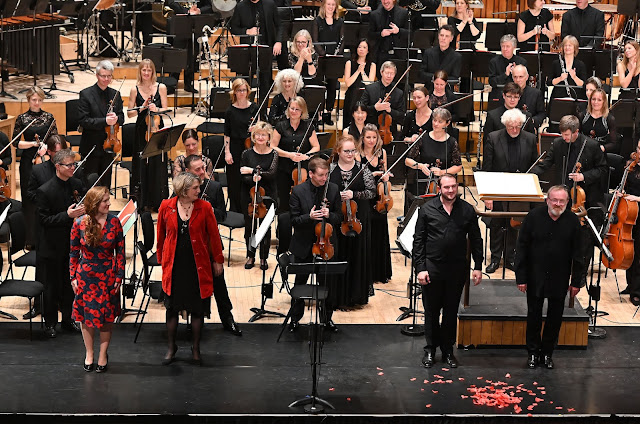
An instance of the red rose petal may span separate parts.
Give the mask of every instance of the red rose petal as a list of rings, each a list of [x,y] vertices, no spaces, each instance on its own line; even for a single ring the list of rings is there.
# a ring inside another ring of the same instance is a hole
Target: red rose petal
[[[431,404],[427,404],[426,407],[427,408],[431,408],[432,405]]]
[[[329,391],[333,391],[336,389],[332,387],[333,388],[329,388]]]
[[[511,378],[511,374],[509,373],[508,373],[504,376],[507,378]]]
[[[416,381],[416,380],[415,376],[414,378],[411,378],[410,381]]]

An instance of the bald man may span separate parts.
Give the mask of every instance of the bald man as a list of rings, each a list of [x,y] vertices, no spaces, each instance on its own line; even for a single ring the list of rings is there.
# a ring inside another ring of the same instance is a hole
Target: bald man
[[[529,112],[532,116],[534,127],[537,130],[546,118],[543,93],[538,89],[528,85],[529,75],[526,66],[520,65],[516,65],[512,71],[512,76],[513,80],[522,90],[521,96],[516,108],[526,112]]]

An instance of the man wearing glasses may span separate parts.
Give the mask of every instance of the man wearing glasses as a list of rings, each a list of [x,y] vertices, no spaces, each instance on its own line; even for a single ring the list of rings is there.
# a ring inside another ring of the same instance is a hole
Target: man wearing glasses
[[[522,94],[522,89],[515,82],[510,82],[505,84],[502,95],[504,100],[504,104],[492,110],[487,113],[484,128],[484,133],[483,144],[485,147],[488,137],[492,132],[505,128],[501,121],[502,115],[509,110],[515,109],[519,102]],[[534,134],[534,127],[533,120],[529,112],[522,112],[525,114],[526,118],[522,129],[530,133]]]
[[[113,158],[114,152],[104,150],[103,145],[107,135],[105,130],[106,126],[118,124],[123,126],[124,118],[122,97],[116,90],[109,87],[113,77],[114,66],[109,60],[102,60],[96,67],[97,83],[85,89],[80,92],[78,111],[80,127],[82,128],[82,134],[79,151],[83,159],[95,145],[95,149],[86,161],[84,167],[84,175],[96,174],[100,175],[110,164]],[[99,184],[110,188],[111,176],[111,170],[109,169],[102,178]],[[113,98],[113,111],[107,113]]]
[[[74,219],[81,216],[85,213],[84,206],[77,204],[84,192],[81,181],[73,176],[76,165],[74,152],[67,149],[56,152],[52,159],[56,171],[54,177],[37,189],[36,199],[40,228],[37,246],[37,258],[41,260],[44,289],[44,307],[45,335],[50,338],[56,337],[56,325],[58,321],[58,309],[62,314],[62,328],[67,331],[74,332],[80,332],[80,327],[71,319],[72,305],[74,297],[70,282],[69,266],[70,240],[70,232]]]

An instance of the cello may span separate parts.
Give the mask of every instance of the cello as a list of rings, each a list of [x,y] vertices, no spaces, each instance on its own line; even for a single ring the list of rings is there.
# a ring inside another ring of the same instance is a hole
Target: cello
[[[613,261],[609,260],[604,253],[601,256],[602,263],[606,268],[613,269],[628,269],[632,264],[634,257],[634,241],[632,235],[632,231],[638,216],[638,203],[633,201],[629,201],[622,196],[629,172],[633,170],[638,163],[640,157],[634,152],[631,156],[632,160],[625,169],[621,182],[614,192],[613,197],[608,209],[607,219],[601,232],[603,242],[613,256]]]
[[[330,260],[334,255],[334,248],[330,241],[330,239],[333,233],[333,227],[327,220],[324,216],[321,221],[315,225],[315,234],[317,238],[316,242],[312,245],[312,253],[326,261]],[[329,179],[326,180],[321,209],[328,206],[327,194],[329,185]]]
[[[391,130],[392,118],[387,112],[383,111],[378,117],[378,127],[380,135],[384,145],[388,145],[393,139],[393,134]],[[390,99],[392,93],[398,85],[404,78],[409,71],[413,65],[409,65],[408,67],[389,92],[387,93],[381,103],[387,103]]]

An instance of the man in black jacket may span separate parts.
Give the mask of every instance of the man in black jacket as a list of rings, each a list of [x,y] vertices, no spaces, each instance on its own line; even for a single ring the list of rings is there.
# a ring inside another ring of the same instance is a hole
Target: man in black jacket
[[[114,156],[113,152],[105,151],[103,147],[104,142],[107,137],[105,130],[107,125],[124,125],[123,101],[120,93],[109,87],[113,77],[114,66],[109,60],[102,60],[96,67],[97,83],[81,91],[79,97],[80,102],[78,108],[79,120],[82,133],[79,151],[83,159],[95,145],[95,149],[86,161],[84,167],[84,174],[88,176],[93,173],[100,175],[110,164]],[[101,179],[100,184],[110,188],[111,181],[111,169],[109,169]],[[111,100],[114,104],[112,112],[107,114]]]
[[[424,308],[426,345],[422,365],[429,368],[435,364],[435,349],[440,346],[443,362],[448,366],[455,369],[459,364],[453,353],[457,327],[457,311],[465,281],[469,278],[469,269],[466,258],[468,236],[475,267],[472,276],[475,286],[482,281],[481,269],[483,260],[482,241],[477,217],[473,206],[458,197],[458,184],[455,176],[446,173],[439,180],[440,195],[429,201],[420,208],[415,230],[412,256],[418,281],[423,287],[422,299]],[[441,310],[442,312],[442,325],[440,322]]]
[[[513,82],[508,82],[504,87],[502,94],[503,104],[488,112],[487,113],[483,133],[483,142],[485,147],[489,135],[493,132],[504,128],[502,121],[502,117],[505,112],[511,110],[516,109],[517,105],[521,98],[522,90],[518,85]],[[530,113],[520,110],[525,114],[524,130],[533,134],[535,131],[533,121]]]
[[[517,84],[522,90],[522,92],[517,107],[524,112],[528,112],[532,115],[533,125],[536,130],[541,126],[546,117],[546,113],[544,105],[544,100],[543,93],[537,88],[533,87],[528,84],[529,74],[525,65],[516,65],[512,70],[512,76],[513,82]]]
[[[340,191],[337,185],[328,182],[329,174],[329,168],[325,160],[318,156],[314,156],[308,163],[308,179],[303,183],[293,187],[290,199],[290,208],[291,220],[294,231],[288,250],[293,254],[295,263],[308,263],[313,262],[312,246],[317,239],[315,232],[316,225],[324,219],[334,227],[334,239],[336,230],[339,226],[342,218],[340,210],[341,206]],[[299,299],[292,303],[290,331],[294,331],[298,328],[300,319],[304,316],[304,301]],[[335,306],[325,302],[325,310],[322,319],[326,326],[332,331],[338,331],[331,318]],[[308,274],[297,274],[295,278],[295,285],[307,284]],[[328,186],[326,197],[327,203],[323,205],[323,197],[326,183]],[[336,247],[336,240],[332,239],[332,245]]]
[[[184,162],[186,171],[195,175],[201,180],[201,198],[208,201],[213,208],[217,223],[220,223],[226,219],[226,212],[224,195],[222,186],[219,182],[211,180],[206,173],[205,165],[201,155],[191,155],[186,157]],[[222,325],[225,330],[230,332],[235,335],[241,336],[242,332],[235,321],[231,311],[233,307],[228,294],[224,273],[217,276],[214,275],[213,284],[213,291]]]
[[[368,38],[372,45],[373,60],[377,63],[382,63],[388,60],[395,59],[406,59],[406,52],[409,28],[408,19],[408,11],[396,5],[394,0],[381,0],[381,7],[371,13],[369,23],[369,36]]]
[[[265,68],[260,62],[260,78],[259,85],[260,97],[259,102],[266,96],[272,81],[272,56],[279,56],[282,52],[282,46],[283,38],[281,21],[275,4],[273,0],[242,0],[237,4],[230,22],[232,34],[241,36],[240,41],[245,44],[255,44],[254,37],[258,36],[258,43],[262,45],[273,46],[268,57],[268,66]],[[252,72],[255,72],[255,67],[252,67]]]
[[[583,270],[584,266],[580,252],[580,227],[578,218],[569,208],[569,194],[565,186],[559,185],[550,188],[547,194],[546,207],[535,208],[525,218],[521,226],[516,252],[516,278],[518,289],[527,294],[527,320],[526,341],[528,353],[528,368],[536,368],[542,354],[544,366],[550,369],[554,367],[552,355],[561,328],[565,299],[568,288],[572,298],[580,291]],[[540,336],[542,324],[542,312],[545,297],[547,300],[547,315],[542,336]],[[571,276],[571,286],[568,285]]]
[[[564,13],[562,17],[561,38],[564,39],[567,35],[571,35],[575,36],[579,43],[580,47],[591,46],[598,46],[602,43],[605,32],[605,24],[604,13],[590,5],[588,0],[576,0],[576,7]]]
[[[500,40],[501,54],[494,57],[489,63],[489,82],[492,88],[489,99],[499,99],[502,88],[507,82],[513,82],[512,74],[513,68],[517,65],[527,65],[526,59],[515,55],[515,50],[517,46],[517,40],[515,36],[511,34],[505,34]]]
[[[397,72],[396,65],[390,61],[382,63],[381,70],[381,76],[380,80],[366,86],[365,90],[360,100],[367,108],[367,122],[378,126],[378,117],[383,113],[388,113],[392,118],[392,123],[391,130],[397,140],[397,128],[404,118],[406,107],[403,92],[398,86],[391,92],[390,99],[384,103],[385,96],[390,92],[393,87],[393,82]]]
[[[45,336],[52,338],[56,337],[56,326],[58,319],[58,308],[62,314],[62,328],[68,331],[80,332],[80,328],[71,318],[74,295],[71,288],[69,270],[70,233],[74,219],[84,215],[85,210],[83,205],[78,206],[74,194],[82,196],[83,190],[81,181],[73,177],[73,172],[75,168],[75,153],[70,150],[61,150],[55,154],[52,160],[56,170],[55,176],[36,190],[36,199],[40,224],[40,234],[37,245],[37,256],[42,260],[43,282],[45,287],[44,304]]]
[[[460,76],[461,66],[461,54],[455,51],[455,47],[452,43],[454,36],[454,28],[449,25],[443,25],[438,32],[438,46],[434,46],[426,50],[423,54],[420,77],[430,92],[433,92],[433,77],[434,73],[440,70],[444,70],[447,74],[449,79],[455,79]]]
[[[527,118],[520,110],[514,108],[504,113],[501,119],[502,124],[505,128],[495,131],[490,134],[484,147],[484,158],[483,171],[493,172],[524,173],[531,167],[538,157],[536,136],[520,129]],[[518,231],[510,225],[510,220],[503,218],[496,218],[492,217],[490,223],[490,240],[491,260],[485,271],[489,274],[495,272],[499,266],[501,258],[504,258],[504,266],[509,269],[514,270],[515,252],[515,247]],[[495,211],[505,211],[505,205],[501,202],[485,201],[486,208]],[[503,251],[506,236],[506,251]]]

